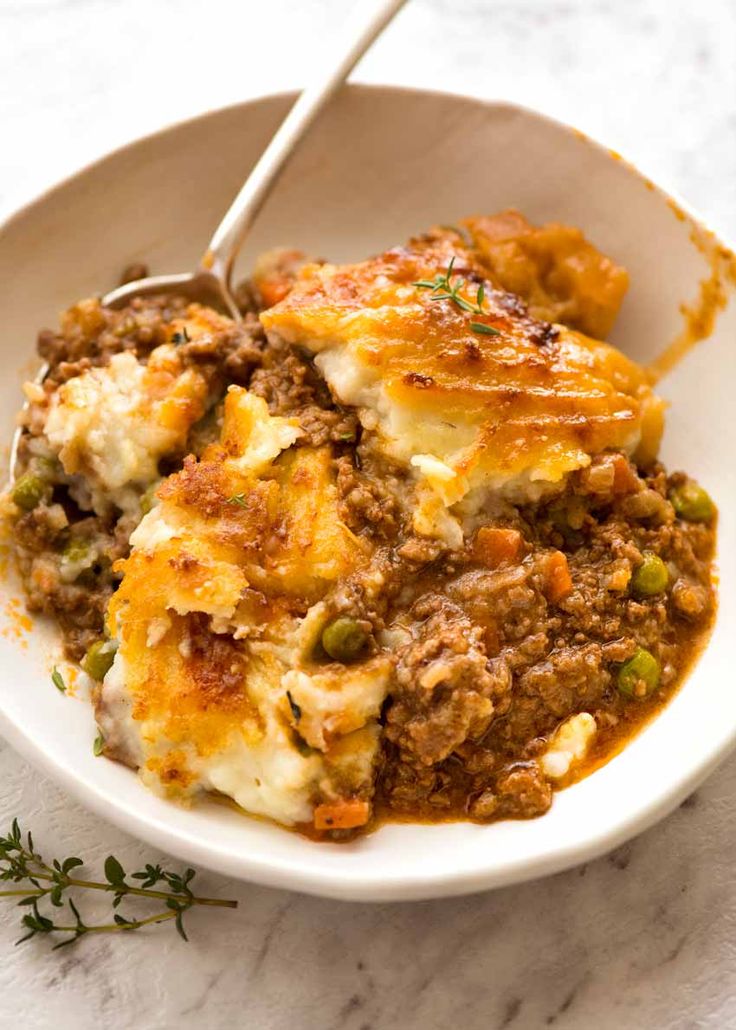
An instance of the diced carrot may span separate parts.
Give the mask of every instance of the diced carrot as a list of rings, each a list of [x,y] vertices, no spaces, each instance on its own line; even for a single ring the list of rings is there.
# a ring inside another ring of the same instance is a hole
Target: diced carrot
[[[636,490],[639,483],[637,475],[627,458],[623,454],[617,453],[612,456],[614,467],[613,493],[617,495],[630,493]]]
[[[265,277],[258,281],[258,288],[262,302],[265,308],[269,308],[280,302],[289,293],[294,281],[284,276],[274,275],[270,277]]]
[[[367,801],[358,799],[345,799],[330,803],[326,803],[316,806],[314,813],[314,825],[316,830],[347,829],[356,828],[363,825],[368,821],[370,814],[370,806]]]
[[[489,526],[484,526],[479,529],[476,535],[473,546],[473,553],[475,558],[490,568],[496,568],[505,562],[512,563],[518,560],[522,549],[522,536],[517,530],[508,528]]]
[[[300,250],[285,248],[275,248],[261,254],[255,264],[251,281],[257,292],[264,307],[269,308],[281,301],[290,291],[301,267],[306,263],[306,255]]]
[[[547,577],[546,594],[549,601],[553,603],[557,603],[569,594],[573,588],[573,584],[566,556],[560,551],[555,551],[550,556],[547,562],[546,573]]]
[[[500,652],[500,642],[498,630],[495,625],[491,624],[485,627],[483,634],[483,639],[488,657],[494,657]]]

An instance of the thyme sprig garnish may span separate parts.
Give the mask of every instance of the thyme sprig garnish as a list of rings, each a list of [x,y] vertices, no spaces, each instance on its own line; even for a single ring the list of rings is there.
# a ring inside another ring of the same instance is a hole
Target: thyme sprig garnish
[[[129,931],[165,921],[173,921],[177,931],[184,940],[188,940],[183,924],[183,915],[193,906],[237,907],[237,901],[196,897],[190,887],[196,872],[191,868],[180,874],[147,863],[142,870],[127,874],[118,860],[110,854],[104,864],[105,882],[83,879],[72,874],[85,863],[80,857],[73,856],[47,863],[35,848],[31,832],[23,834],[16,818],[7,836],[0,837],[0,880],[17,884],[18,888],[0,891],[0,897],[18,898],[18,905],[29,908],[20,921],[26,932],[16,943],[20,943],[40,934],[57,934],[63,936],[54,946],[54,950],[70,944],[89,934]],[[129,917],[115,910],[112,922],[85,923],[72,893],[91,890],[113,894],[112,907],[117,910],[123,899],[140,898],[158,903],[160,910],[146,917]],[[60,921],[56,922],[49,908],[44,913],[38,906],[43,902],[49,903],[52,909],[60,910]]]
[[[245,497],[245,493],[240,493],[232,496],[227,499],[227,503],[233,505],[245,508],[248,506]]]
[[[445,272],[436,276],[434,280],[421,280],[411,283],[417,288],[431,290],[432,294],[430,300],[435,301],[449,300],[461,310],[467,313],[477,315],[483,315],[487,314],[483,306],[485,298],[485,285],[481,282],[477,289],[475,302],[470,301],[460,292],[465,285],[465,279],[456,276],[453,284],[453,271],[455,260],[453,255]],[[470,328],[475,332],[487,335],[500,335],[499,330],[484,323],[470,321]]]

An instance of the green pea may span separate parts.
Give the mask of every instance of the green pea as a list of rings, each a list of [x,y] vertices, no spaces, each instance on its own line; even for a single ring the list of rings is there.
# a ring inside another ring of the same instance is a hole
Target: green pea
[[[78,563],[83,561],[88,557],[90,550],[90,541],[82,537],[76,537],[72,536],[67,542],[64,547],[62,552],[63,560],[68,563]]]
[[[632,656],[619,667],[617,678],[618,690],[625,696],[633,699],[642,700],[650,696],[658,686],[661,672],[660,665],[654,656],[646,649],[638,647]]]
[[[115,640],[100,640],[90,646],[82,662],[82,666],[85,672],[93,679],[101,682],[112,665],[118,645]]]
[[[16,482],[12,491],[12,499],[16,506],[27,512],[32,510],[38,506],[44,498],[48,491],[47,483],[39,476],[31,472],[26,472]]]
[[[85,537],[72,536],[67,541],[63,548],[61,557],[60,576],[63,582],[68,583],[79,581],[88,576],[97,556],[97,551],[93,547],[91,541]]]
[[[678,516],[692,522],[708,522],[712,520],[716,511],[714,503],[708,493],[694,480],[688,479],[685,483],[673,488],[669,494],[669,498]]]
[[[366,646],[368,639],[368,634],[356,619],[345,616],[341,616],[328,623],[322,633],[321,642],[325,651],[331,658],[344,663],[349,662],[357,658]]]
[[[633,596],[639,599],[653,596],[666,590],[669,580],[669,575],[666,565],[659,556],[652,552],[645,551],[641,562],[634,570],[630,583],[630,589]]]

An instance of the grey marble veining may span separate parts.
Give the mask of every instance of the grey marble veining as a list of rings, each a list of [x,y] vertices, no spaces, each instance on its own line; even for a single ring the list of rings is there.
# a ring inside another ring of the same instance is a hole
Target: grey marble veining
[[[238,912],[202,911],[192,914],[188,946],[165,927],[134,936],[92,940],[52,956],[42,941],[13,949],[18,911],[0,906],[0,1025],[35,1029],[248,1027],[252,1030],[431,1030],[454,1026],[470,1030],[560,1030],[676,1030],[736,1028],[736,893],[733,858],[736,829],[736,759],[731,759],[671,818],[605,858],[549,879],[470,898],[412,904],[367,906],[325,901],[239,884],[202,873],[200,890],[240,900]],[[494,0],[414,0],[364,64],[359,77],[513,98],[558,115],[609,143],[679,191],[727,234],[736,238],[736,4],[731,0]],[[6,210],[110,147],[171,120],[247,96],[300,84],[319,44],[348,6],[344,0],[211,1],[206,20],[193,0],[0,0],[0,123],[5,143],[0,161],[0,206]],[[0,819],[4,825],[17,813],[36,832],[39,845],[53,852],[75,851],[96,864],[112,851],[132,865],[155,857],[153,852],[80,808],[0,744]]]

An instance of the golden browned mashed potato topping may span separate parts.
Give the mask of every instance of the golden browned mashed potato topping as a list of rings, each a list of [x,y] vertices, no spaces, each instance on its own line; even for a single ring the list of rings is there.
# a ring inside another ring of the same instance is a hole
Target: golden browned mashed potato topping
[[[546,812],[555,790],[604,761],[671,696],[706,637],[715,605],[711,573],[717,512],[705,489],[683,473],[668,475],[657,460],[665,410],[643,369],[605,341],[627,289],[627,275],[573,227],[531,225],[516,211],[439,228],[358,264],[336,266],[290,251],[269,251],[239,292],[243,313],[240,323],[174,296],[137,300],[120,312],[85,300],[65,314],[60,332],[42,331],[38,347],[51,369],[42,384],[28,384],[20,457],[22,472],[5,499],[29,606],[58,618],[68,652],[89,674],[105,753],[137,769],[152,789],[186,802],[208,791],[227,796],[248,812],[336,840],[392,817],[419,819],[528,817]]]

